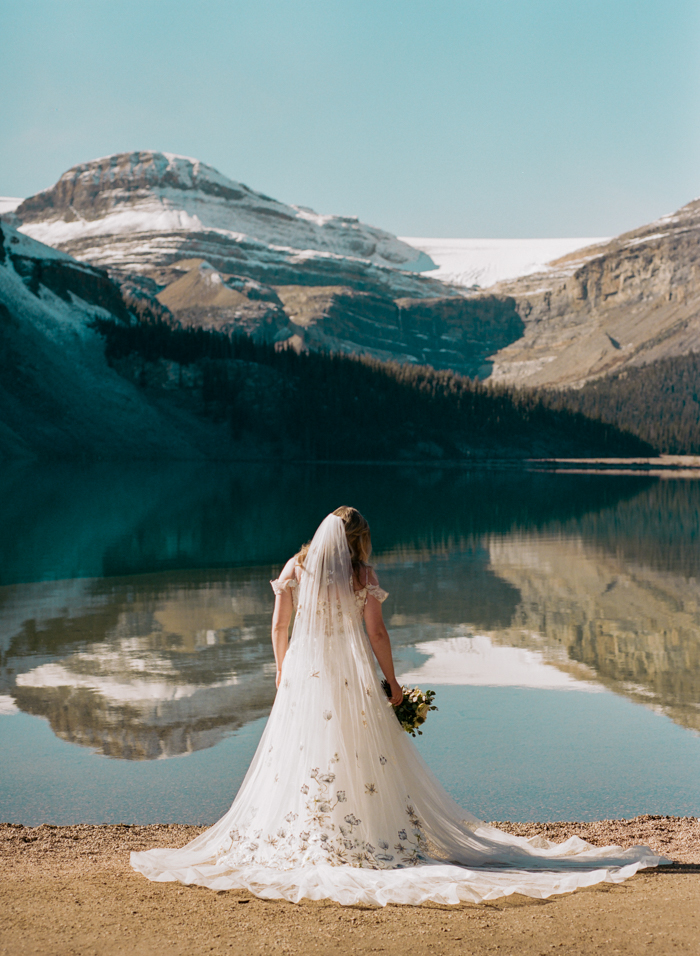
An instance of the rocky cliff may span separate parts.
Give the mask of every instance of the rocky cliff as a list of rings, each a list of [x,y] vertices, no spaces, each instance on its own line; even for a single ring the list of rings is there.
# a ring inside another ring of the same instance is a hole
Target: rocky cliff
[[[598,246],[589,247],[555,261],[547,271],[493,286],[487,294],[511,298],[523,323],[523,336],[491,355],[493,380],[529,385],[573,386],[630,366],[647,364],[663,358],[700,350],[700,200],[695,200],[675,213]]]

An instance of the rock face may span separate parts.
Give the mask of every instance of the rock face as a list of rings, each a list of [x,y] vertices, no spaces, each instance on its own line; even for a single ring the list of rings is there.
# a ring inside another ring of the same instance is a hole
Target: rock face
[[[336,286],[308,288],[307,287],[277,287],[278,294],[295,330],[300,346],[348,352],[361,351],[381,359],[429,365],[439,369],[450,368],[473,377],[486,377],[489,369],[488,356],[495,350],[518,338],[522,333],[523,326],[512,299],[492,297],[485,299],[448,296],[426,300],[407,298],[395,299]]]
[[[549,271],[493,286],[488,293],[512,298],[523,325],[523,336],[491,356],[493,380],[526,385],[574,386],[632,365],[644,365],[663,358],[700,350],[700,200],[695,200],[675,213],[598,246],[589,247],[555,261]]]
[[[286,205],[229,179],[200,161],[153,151],[116,154],[71,168],[52,187],[23,201],[13,213],[23,232],[89,263],[133,272],[147,272],[155,266],[169,265],[177,259],[205,258],[216,268],[271,282],[304,282],[310,284],[342,273],[359,286],[403,286],[407,295],[421,284],[397,271],[419,272],[434,265],[428,256],[383,230],[359,222],[356,218],[318,214],[303,207]]]

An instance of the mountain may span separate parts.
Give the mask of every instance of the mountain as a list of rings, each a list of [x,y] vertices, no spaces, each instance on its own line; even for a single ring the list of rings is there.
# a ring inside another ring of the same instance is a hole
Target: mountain
[[[5,197],[0,197],[0,216],[14,213],[16,209],[23,201],[21,198]]]
[[[0,458],[62,457],[193,458],[214,455],[221,440],[220,429],[195,418],[191,413],[172,403],[158,402],[113,370],[106,361],[103,337],[92,327],[95,319],[129,322],[129,314],[119,289],[103,271],[76,261],[66,254],[43,245],[3,224],[0,230]]]
[[[0,457],[247,459],[291,458],[313,460],[515,457],[616,453],[634,455],[651,453],[648,445],[611,427],[568,412],[549,409],[540,400],[498,392],[451,373],[325,354],[277,348],[263,326],[251,336],[180,326],[156,299],[128,294],[99,269],[43,245],[5,225],[0,231]],[[375,427],[358,428],[370,409]]]
[[[166,153],[143,151],[113,155],[75,166],[62,175],[55,185],[23,201],[14,211],[24,233],[93,264],[141,274],[181,259],[205,258],[216,268],[231,274],[243,270],[248,277],[276,283],[344,277],[357,287],[394,285],[408,294],[416,286],[409,275],[402,277],[397,271],[417,272],[434,267],[429,257],[385,231],[359,222],[356,218],[317,214],[306,207],[286,205],[232,180],[198,160]]]
[[[493,285],[484,296],[488,299],[510,300],[523,325],[521,337],[489,356],[491,380],[522,385],[569,388],[612,373],[700,350],[700,199],[687,204],[677,212],[604,243],[579,250],[550,263],[550,270]]]
[[[130,296],[157,296],[183,325],[252,334],[303,349],[326,349],[451,369],[472,376],[480,374],[488,355],[520,337],[523,324],[506,300],[475,301],[465,292],[415,270],[433,267],[430,257],[386,232],[348,218],[319,215],[301,207],[284,205],[229,179],[199,161],[161,153],[139,152],[119,154],[76,166],[64,174],[54,186],[23,201],[4,218],[22,232],[94,266],[105,268]]]
[[[472,377],[521,386],[568,389],[624,370],[700,350],[700,199],[677,212],[616,238],[570,251],[542,267],[545,257],[564,251],[564,239],[493,246],[498,261],[492,269],[485,260],[474,265],[482,284],[499,275],[528,272],[484,288],[446,284],[439,276],[466,281],[462,245],[434,254],[458,257],[449,266],[420,273],[434,264],[429,256],[386,232],[343,217],[318,215],[302,207],[285,205],[229,179],[199,161],[162,153],[122,153],[76,166],[64,174],[54,186],[20,203],[13,213],[10,200],[4,218],[22,231],[92,266],[105,267],[130,304],[157,297],[182,326],[245,334],[302,350],[325,350],[452,370]],[[439,247],[415,240],[429,251]]]

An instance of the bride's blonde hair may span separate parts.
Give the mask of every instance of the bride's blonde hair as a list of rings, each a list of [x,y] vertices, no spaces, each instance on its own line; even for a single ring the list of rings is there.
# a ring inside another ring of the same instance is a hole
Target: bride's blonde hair
[[[351,555],[351,560],[354,572],[358,575],[361,568],[368,566],[368,560],[371,553],[371,540],[369,524],[362,514],[355,508],[348,506],[341,506],[332,513],[341,518],[344,524],[346,537]],[[297,564],[303,568],[305,559],[309,549],[310,541],[302,546],[297,556]]]

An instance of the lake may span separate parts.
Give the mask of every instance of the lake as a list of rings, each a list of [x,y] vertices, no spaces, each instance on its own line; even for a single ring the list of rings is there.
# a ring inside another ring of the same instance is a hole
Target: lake
[[[343,466],[169,464],[4,465],[0,490],[0,820],[25,824],[95,822],[213,822],[228,808],[245,773],[274,698],[274,664],[269,635],[273,596],[268,582],[335,506],[353,503],[371,520],[379,581],[391,593],[384,607],[401,682],[435,688],[438,708],[415,743],[448,790],[467,809],[487,820],[599,819],[640,814],[700,815],[700,481],[640,474],[559,474],[521,470],[353,465]]]

